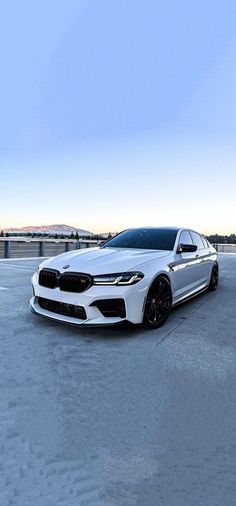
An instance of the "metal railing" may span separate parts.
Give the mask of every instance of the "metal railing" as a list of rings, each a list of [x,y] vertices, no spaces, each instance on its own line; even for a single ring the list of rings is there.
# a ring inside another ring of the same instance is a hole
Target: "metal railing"
[[[220,244],[214,244],[214,245],[219,253],[236,253],[236,244],[218,243]]]
[[[70,239],[58,239],[38,238],[0,237],[0,259],[21,258],[48,257],[55,256],[61,253],[86,248],[97,246],[100,241],[94,240],[78,239],[80,240]],[[214,244],[214,245],[219,253],[232,253],[236,254],[236,244]]]
[[[2,237],[4,238],[0,238],[0,259],[21,258],[48,257],[57,255],[66,252],[81,249],[97,246],[100,241],[94,240],[86,240],[80,239],[78,240],[68,239],[28,238]]]

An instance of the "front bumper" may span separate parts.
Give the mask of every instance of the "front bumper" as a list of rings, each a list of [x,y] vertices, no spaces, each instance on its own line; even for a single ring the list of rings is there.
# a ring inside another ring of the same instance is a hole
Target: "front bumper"
[[[32,279],[34,296],[30,299],[29,306],[33,313],[48,318],[62,322],[79,326],[94,325],[112,325],[126,321],[136,324],[141,323],[143,318],[143,310],[147,287],[143,280],[132,286],[93,286],[86,291],[81,293],[74,293],[62,291],[58,288],[51,289],[39,285],[37,272]],[[86,316],[82,319],[58,313],[59,312],[49,311],[40,305],[40,298],[65,304],[66,305],[79,306],[83,308]],[[110,300],[119,299],[124,301],[125,312],[123,317],[117,316],[104,316],[96,305],[96,301]]]

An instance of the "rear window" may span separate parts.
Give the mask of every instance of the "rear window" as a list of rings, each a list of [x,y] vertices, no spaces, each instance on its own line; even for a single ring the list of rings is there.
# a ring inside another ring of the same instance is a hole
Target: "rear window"
[[[124,231],[119,234],[115,237],[107,241],[101,248],[127,248],[144,249],[167,250],[173,250],[177,234],[177,230],[173,229],[149,228],[141,228],[139,229],[132,229]]]

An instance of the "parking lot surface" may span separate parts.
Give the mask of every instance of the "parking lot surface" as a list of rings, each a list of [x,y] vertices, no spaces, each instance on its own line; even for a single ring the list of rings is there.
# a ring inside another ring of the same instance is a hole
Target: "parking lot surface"
[[[31,295],[30,278],[40,260],[0,261],[0,344],[1,348],[0,417],[0,506],[161,506],[231,506],[235,504],[236,486],[236,255],[221,255],[220,260],[221,275],[219,289],[213,293],[208,292],[173,310],[167,323],[160,330],[148,331],[138,328],[74,328],[33,316],[28,309],[28,300]]]

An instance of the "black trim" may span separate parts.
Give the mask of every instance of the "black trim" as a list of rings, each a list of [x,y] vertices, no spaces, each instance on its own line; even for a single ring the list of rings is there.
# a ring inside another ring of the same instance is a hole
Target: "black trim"
[[[190,295],[187,295],[182,298],[178,301],[173,303],[172,306],[173,308],[181,304],[191,300],[192,299],[199,295],[208,290],[208,286],[209,285],[205,286],[205,287]]]
[[[58,279],[60,275],[60,272],[57,270],[48,268],[44,268],[39,271],[39,279],[38,281],[40,286],[44,286],[44,287],[53,289],[57,287],[58,285]]]
[[[63,291],[75,293],[81,293],[89,289],[93,284],[93,277],[87,274],[75,272],[65,272],[67,273],[62,273],[59,277],[59,287],[61,291]]]
[[[179,244],[176,251],[177,254],[184,253],[193,253],[197,251],[197,245],[191,244],[179,243]]]
[[[74,293],[81,293],[89,289],[93,284],[93,280],[92,276],[86,273],[75,272],[71,272],[61,273],[58,270],[46,268],[39,271],[39,285],[48,288],[53,289],[58,288],[63,291]]]

